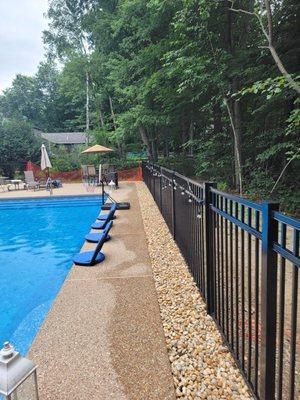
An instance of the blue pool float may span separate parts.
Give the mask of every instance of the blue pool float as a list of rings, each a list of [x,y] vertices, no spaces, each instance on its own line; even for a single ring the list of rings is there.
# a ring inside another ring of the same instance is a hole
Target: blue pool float
[[[90,233],[85,236],[85,240],[92,243],[98,243],[101,239],[103,235],[103,233]],[[107,235],[105,239],[105,241],[107,241],[111,239],[111,236],[109,235]]]
[[[107,215],[104,220],[97,221],[93,224],[91,226],[92,229],[104,229],[107,223],[113,219],[115,212],[117,207],[115,203],[112,205],[108,214],[104,214]],[[100,217],[99,215],[98,219]]]
[[[103,221],[108,220],[115,219],[115,215],[114,214],[117,208],[117,207],[116,203],[113,203],[110,208],[110,209],[109,213],[101,214],[99,214],[98,218],[97,216],[97,220],[99,220]]]
[[[93,223],[91,226],[92,229],[96,229],[100,230],[105,229],[106,226],[109,221],[107,220],[103,221],[101,221]]]
[[[89,251],[80,253],[76,255],[73,259],[73,261],[75,265],[86,266],[92,266],[96,264],[100,263],[105,259],[105,255],[104,254],[100,252],[102,248],[108,234],[112,226],[112,221],[110,221],[106,226],[96,247],[94,251]]]
[[[99,214],[99,217],[98,215],[97,220],[104,221],[108,219],[109,219],[109,213],[105,214]],[[116,218],[115,214],[111,219],[115,219]]]

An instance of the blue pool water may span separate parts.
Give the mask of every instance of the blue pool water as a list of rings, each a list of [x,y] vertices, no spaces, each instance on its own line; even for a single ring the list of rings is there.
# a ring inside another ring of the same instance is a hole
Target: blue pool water
[[[45,318],[72,265],[72,258],[80,249],[84,241],[84,235],[89,232],[91,223],[93,223],[101,208],[101,198],[97,197],[68,197],[34,200],[0,201],[0,345],[7,340],[11,341],[20,352],[25,355],[29,349],[33,340]]]

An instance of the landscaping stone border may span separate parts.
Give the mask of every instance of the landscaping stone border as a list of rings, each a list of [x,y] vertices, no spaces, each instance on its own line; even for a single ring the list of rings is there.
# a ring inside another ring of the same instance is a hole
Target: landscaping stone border
[[[193,278],[189,272],[187,265],[171,235],[165,222],[149,191],[144,183],[136,183],[141,210],[155,282],[164,330],[177,398],[191,400],[207,399],[212,400],[227,399],[245,400],[253,398],[232,356],[224,343],[215,323],[211,317],[207,314],[206,305],[202,298]]]

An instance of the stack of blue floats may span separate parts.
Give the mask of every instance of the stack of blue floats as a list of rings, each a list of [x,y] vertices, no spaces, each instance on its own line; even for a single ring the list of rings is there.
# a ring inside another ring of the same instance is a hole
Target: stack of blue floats
[[[89,251],[80,253],[75,256],[73,260],[74,264],[82,266],[93,266],[101,262],[105,259],[105,255],[101,251],[102,248],[105,242],[110,239],[109,232],[112,226],[115,213],[117,208],[116,204],[112,204],[108,213],[106,214],[101,214],[97,217],[97,221],[93,224],[91,226],[92,229],[101,230],[101,233],[90,233],[85,236],[85,239],[89,242],[94,243],[98,243],[94,251]]]

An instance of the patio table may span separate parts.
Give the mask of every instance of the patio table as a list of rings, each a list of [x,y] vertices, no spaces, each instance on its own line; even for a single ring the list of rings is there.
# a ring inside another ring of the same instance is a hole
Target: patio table
[[[6,185],[6,181],[8,178],[9,177],[1,176],[0,177],[0,188],[4,193]]]
[[[9,180],[8,182],[13,185],[15,186],[15,190],[20,190],[20,184],[25,183],[21,180],[17,179],[12,179],[14,180]]]

